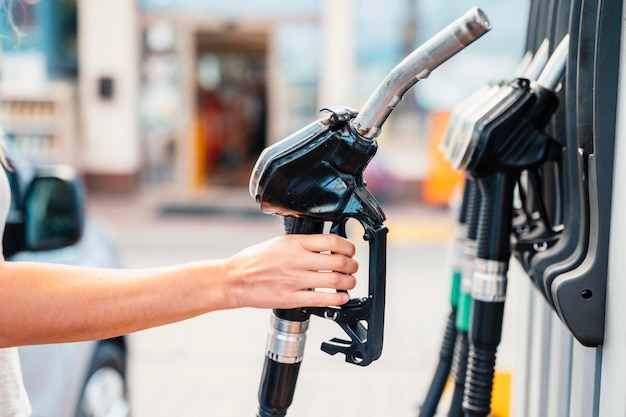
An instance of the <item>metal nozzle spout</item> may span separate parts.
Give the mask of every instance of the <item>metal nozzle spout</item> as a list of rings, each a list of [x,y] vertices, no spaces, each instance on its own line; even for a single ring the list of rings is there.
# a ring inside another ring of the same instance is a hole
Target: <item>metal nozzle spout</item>
[[[462,44],[466,46],[468,45],[481,36],[487,31],[491,29],[491,24],[483,11],[479,7],[474,7],[467,12],[450,26],[457,31],[457,37]]]
[[[367,101],[358,115],[353,121],[353,126],[361,137],[372,140],[378,136],[382,126],[389,115],[402,99],[407,90],[413,86],[416,82],[429,76],[430,72],[491,29],[491,25],[483,11],[476,7],[470,10],[427,41],[411,53],[388,74]]]

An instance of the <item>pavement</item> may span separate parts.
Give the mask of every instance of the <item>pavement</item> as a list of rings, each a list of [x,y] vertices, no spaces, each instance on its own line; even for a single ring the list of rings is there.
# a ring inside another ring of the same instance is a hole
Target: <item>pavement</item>
[[[319,350],[320,342],[343,334],[335,323],[312,317],[294,401],[287,415],[297,417],[330,416],[373,416],[415,417],[435,367],[448,308],[449,276],[449,247],[453,226],[449,209],[428,207],[410,199],[396,199],[381,203],[388,218],[387,283],[385,341],[382,358],[365,368],[345,363],[341,357],[327,355]],[[256,397],[260,378],[269,319],[269,311],[254,308],[210,313],[187,321],[131,334],[129,379],[132,413],[133,417],[254,416],[257,404]],[[247,246],[282,233],[281,218],[263,214],[244,188],[212,188],[199,195],[182,195],[173,190],[155,187],[130,196],[95,194],[89,196],[88,212],[91,216],[105,218],[118,244],[125,268],[154,267],[194,260],[229,256]],[[359,235],[348,230],[357,243],[357,256],[361,266],[359,282],[366,282],[367,247]],[[359,284],[353,293],[359,296],[364,284]]]

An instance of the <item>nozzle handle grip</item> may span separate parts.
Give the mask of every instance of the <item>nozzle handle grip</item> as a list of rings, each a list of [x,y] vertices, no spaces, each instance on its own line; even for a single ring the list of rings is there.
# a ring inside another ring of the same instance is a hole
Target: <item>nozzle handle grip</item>
[[[334,338],[329,341],[322,343],[321,349],[325,352],[332,355],[339,353],[344,354],[346,362],[366,367],[381,356],[383,344],[386,274],[386,242],[387,228],[381,224],[374,227],[366,223],[361,223],[365,229],[364,239],[369,241],[369,274],[368,297],[355,298],[340,307],[314,308],[306,309],[309,313],[335,321],[344,331],[349,336],[349,340]],[[345,222],[349,219],[348,218],[333,224],[330,232],[345,236]]]

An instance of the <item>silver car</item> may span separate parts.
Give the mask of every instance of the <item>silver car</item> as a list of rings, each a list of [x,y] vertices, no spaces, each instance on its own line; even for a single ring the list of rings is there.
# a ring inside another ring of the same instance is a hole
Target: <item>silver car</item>
[[[58,164],[36,169],[18,154],[10,151],[9,156],[13,169],[8,171],[12,194],[12,206],[7,222],[3,240],[5,257],[9,261],[30,261],[102,267],[120,267],[120,260],[111,236],[104,223],[84,217],[84,193],[80,180],[72,168]],[[124,417],[129,415],[129,405],[127,393],[127,357],[126,338],[122,336],[114,339],[76,343],[53,344],[21,347],[20,352],[25,383],[33,408],[33,417]]]

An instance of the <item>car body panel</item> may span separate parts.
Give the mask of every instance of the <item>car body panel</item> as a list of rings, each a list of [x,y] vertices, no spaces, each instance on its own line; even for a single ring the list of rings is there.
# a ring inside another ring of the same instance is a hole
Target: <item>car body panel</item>
[[[83,384],[94,353],[99,342],[87,342],[19,347],[25,386],[33,409],[32,417],[66,417],[75,415]]]

